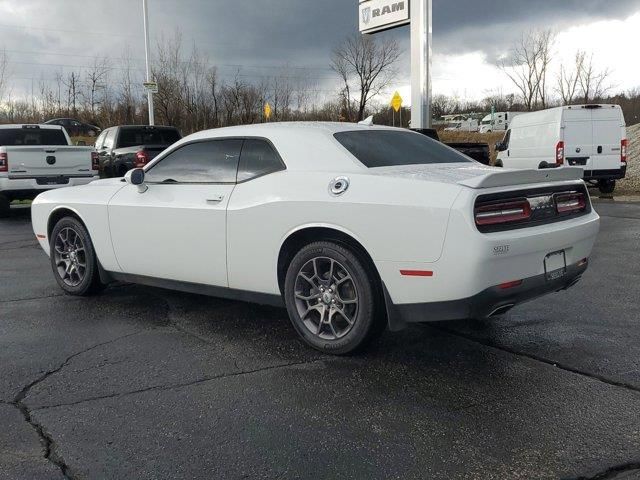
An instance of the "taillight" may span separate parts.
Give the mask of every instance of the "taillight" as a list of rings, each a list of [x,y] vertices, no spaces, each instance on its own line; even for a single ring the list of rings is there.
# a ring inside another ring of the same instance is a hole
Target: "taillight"
[[[147,154],[144,150],[141,150],[136,153],[136,158],[135,167],[137,168],[141,168],[145,166],[149,161],[149,158]]]
[[[629,142],[628,139],[623,139],[621,142],[621,162],[623,163],[627,163],[627,159]]]
[[[91,152],[92,170],[96,170],[95,171],[99,170],[99,156],[97,152]]]
[[[0,154],[0,172],[8,172],[8,154],[5,152],[1,153]]]
[[[475,220],[477,225],[494,225],[521,221],[529,219],[532,213],[530,204],[527,199],[519,200],[500,202],[477,206],[475,210]]]
[[[564,148],[565,150],[565,146],[563,141],[561,141],[557,143],[556,148],[556,165],[560,165],[564,164],[565,153]]]
[[[569,193],[565,194],[560,194],[555,197],[556,205],[556,209],[559,214],[566,213],[572,213],[581,212],[586,209],[586,199],[584,193]]]

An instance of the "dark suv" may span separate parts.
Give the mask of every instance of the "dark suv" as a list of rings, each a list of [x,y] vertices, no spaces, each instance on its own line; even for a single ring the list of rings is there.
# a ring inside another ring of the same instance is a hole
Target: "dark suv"
[[[45,122],[45,124],[54,125],[58,125],[64,127],[70,137],[83,136],[87,136],[94,137],[100,134],[101,129],[97,126],[81,122],[71,118],[59,118],[57,119],[52,119]]]

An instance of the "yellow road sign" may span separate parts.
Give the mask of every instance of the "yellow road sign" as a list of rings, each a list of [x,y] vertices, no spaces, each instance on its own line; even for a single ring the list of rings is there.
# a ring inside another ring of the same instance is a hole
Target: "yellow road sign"
[[[269,120],[272,114],[272,109],[269,103],[266,103],[264,107],[264,116],[266,120]]]
[[[401,109],[403,101],[403,100],[398,91],[396,91],[391,101],[391,107],[397,112]]]

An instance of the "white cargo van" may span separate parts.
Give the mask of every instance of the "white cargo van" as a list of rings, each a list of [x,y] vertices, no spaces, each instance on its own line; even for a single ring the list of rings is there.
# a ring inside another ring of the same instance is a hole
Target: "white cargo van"
[[[479,133],[490,133],[494,131],[504,131],[508,129],[513,119],[522,113],[520,112],[496,112],[493,114],[489,114],[483,118],[479,127]]]
[[[624,178],[626,173],[628,142],[626,138],[626,127],[621,107],[617,105],[578,105],[554,108],[520,115],[514,118],[503,140],[495,145],[499,153],[496,165],[514,169],[553,168],[561,166],[578,166],[584,169],[584,181],[596,184],[602,193],[612,193],[615,187],[615,180]]]

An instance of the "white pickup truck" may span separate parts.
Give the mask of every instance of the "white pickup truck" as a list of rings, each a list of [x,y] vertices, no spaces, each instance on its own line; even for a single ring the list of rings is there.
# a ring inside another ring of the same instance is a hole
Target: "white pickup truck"
[[[44,191],[64,187],[86,184],[99,178],[99,159],[92,147],[73,146],[69,137],[63,127],[52,125],[0,125],[0,217],[8,216],[11,200],[31,200]]]

